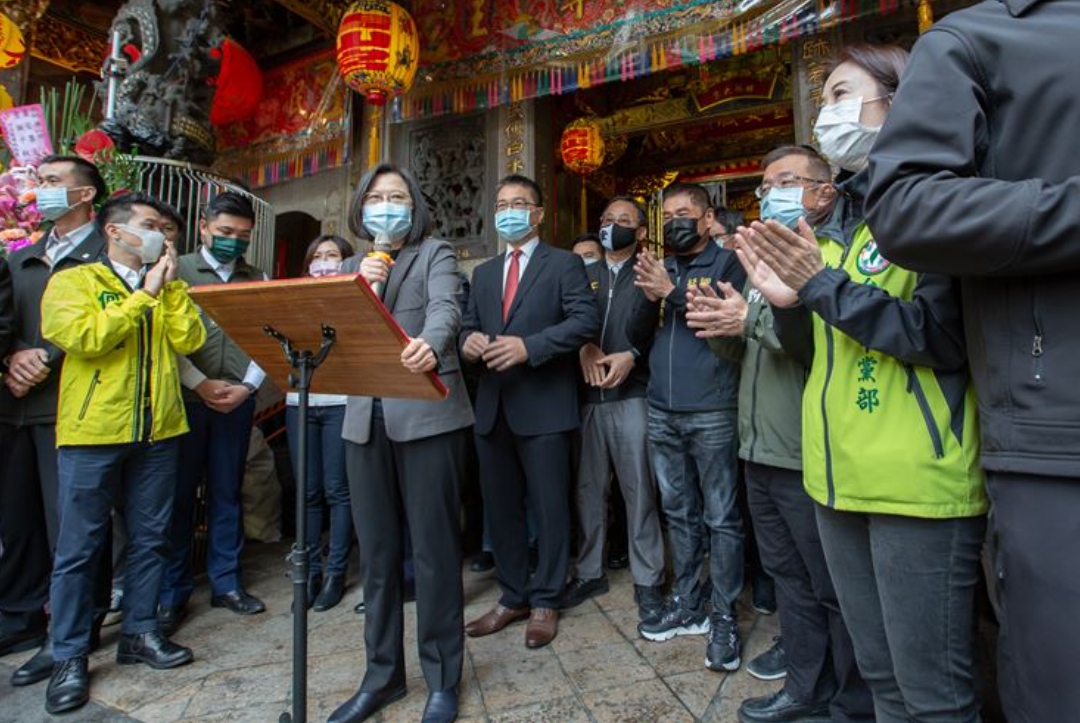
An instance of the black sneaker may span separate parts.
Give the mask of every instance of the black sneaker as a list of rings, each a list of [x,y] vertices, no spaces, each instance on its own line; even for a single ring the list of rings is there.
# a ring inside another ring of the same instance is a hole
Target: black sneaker
[[[609,592],[609,584],[605,575],[595,579],[585,580],[576,578],[567,585],[563,595],[561,609],[569,609],[580,605],[589,598]]]
[[[710,620],[700,608],[690,609],[680,597],[674,596],[665,603],[659,616],[651,620],[640,623],[638,627],[639,634],[646,639],[656,642],[663,642],[680,635],[702,635],[708,633],[710,628]]]
[[[664,600],[660,586],[648,586],[634,585],[634,598],[639,610],[639,618],[642,623],[654,622],[660,618],[663,612]]]
[[[714,615],[709,622],[710,631],[707,645],[705,666],[711,670],[718,671],[733,671],[738,669],[741,663],[739,634],[736,622],[732,615]]]
[[[786,656],[781,636],[774,636],[774,645],[769,649],[759,655],[749,662],[746,669],[750,675],[760,680],[769,681],[782,679],[787,676],[786,665]]]

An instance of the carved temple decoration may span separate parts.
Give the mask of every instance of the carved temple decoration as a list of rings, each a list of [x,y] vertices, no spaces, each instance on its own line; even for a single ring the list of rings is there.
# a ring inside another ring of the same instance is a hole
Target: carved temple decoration
[[[32,50],[33,57],[73,72],[100,73],[101,63],[108,51],[108,43],[106,38],[79,26],[69,23],[50,14],[45,14],[38,21],[33,35]]]
[[[332,37],[336,35],[341,18],[351,3],[350,0],[276,0],[277,3],[316,26]]]
[[[0,11],[6,15],[26,34],[37,20],[41,18],[48,7],[50,0],[0,0]]]

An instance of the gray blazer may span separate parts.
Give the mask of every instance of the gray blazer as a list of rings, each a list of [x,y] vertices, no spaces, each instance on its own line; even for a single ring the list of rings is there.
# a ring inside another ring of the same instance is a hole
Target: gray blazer
[[[395,442],[412,441],[464,428],[473,424],[474,416],[461,373],[456,344],[461,325],[459,296],[461,280],[457,272],[456,256],[449,242],[430,238],[402,248],[391,270],[384,294],[384,304],[410,338],[421,337],[430,344],[438,359],[438,376],[450,391],[446,400],[430,401],[383,398],[382,403],[387,436]],[[372,397],[350,396],[347,402],[342,437],[351,443],[366,444],[371,435]],[[342,273],[355,273],[359,270],[360,256],[347,259],[342,268]]]

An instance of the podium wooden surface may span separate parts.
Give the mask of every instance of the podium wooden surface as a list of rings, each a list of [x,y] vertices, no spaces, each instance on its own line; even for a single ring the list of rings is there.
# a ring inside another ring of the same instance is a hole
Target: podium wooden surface
[[[436,400],[445,398],[449,392],[434,373],[415,375],[402,366],[399,355],[409,339],[362,277],[350,275],[315,279],[302,279],[198,286],[188,289],[192,298],[268,375],[283,390],[290,390],[287,377],[293,371],[278,341],[266,333],[264,327],[271,326],[290,340],[295,350],[317,353],[322,343],[322,324],[336,329],[336,340],[332,350],[312,378],[311,393],[339,394]]]

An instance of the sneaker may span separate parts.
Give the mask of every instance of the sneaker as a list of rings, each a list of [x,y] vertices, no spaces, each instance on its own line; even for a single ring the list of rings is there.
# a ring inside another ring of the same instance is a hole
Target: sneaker
[[[664,600],[660,586],[650,586],[634,585],[634,598],[639,610],[639,618],[642,623],[654,622],[660,618],[663,612]]]
[[[755,611],[763,615],[771,615],[776,612],[777,606],[774,581],[767,575],[763,574],[753,580],[752,587],[752,606]]]
[[[773,636],[774,645],[749,662],[746,669],[749,674],[757,679],[767,681],[778,680],[786,677],[786,656],[781,636]]]
[[[609,592],[609,584],[606,576],[602,576],[591,580],[575,579],[566,586],[561,605],[561,609],[570,609],[583,603],[589,598]]]
[[[640,623],[638,627],[639,634],[646,639],[656,642],[663,642],[680,635],[702,635],[708,633],[710,629],[710,620],[700,608],[690,609],[679,596],[675,596],[665,603],[659,616],[652,620]]]
[[[736,622],[732,615],[714,615],[709,623],[709,636],[707,644],[705,666],[711,670],[718,671],[733,671],[738,669],[741,663],[739,634]]]
[[[121,622],[123,618],[123,590],[118,588],[113,588],[111,593],[109,610],[104,617],[102,625],[105,627],[113,626]]]

